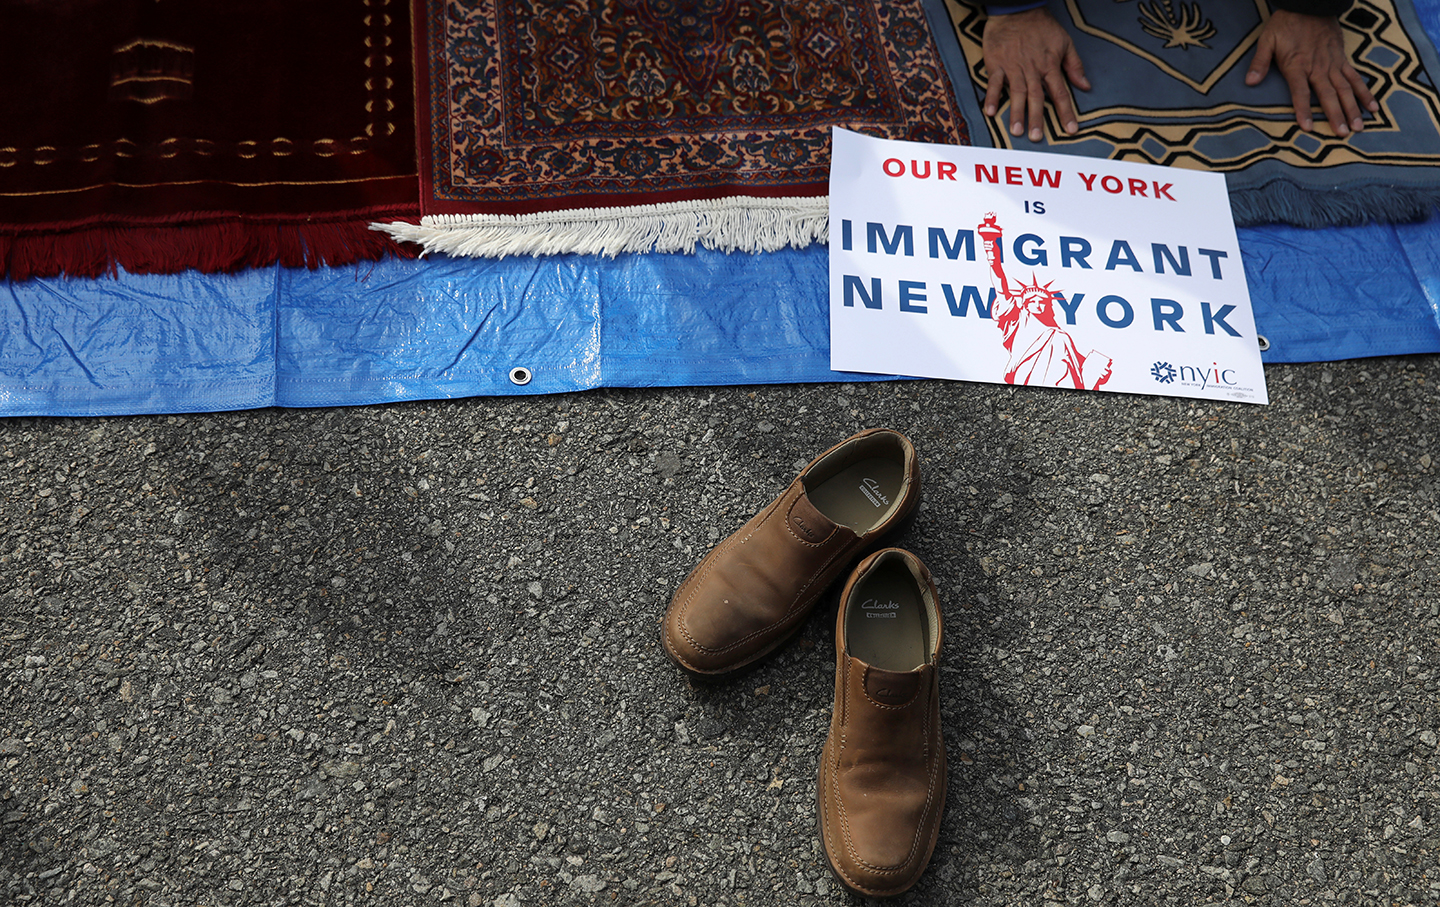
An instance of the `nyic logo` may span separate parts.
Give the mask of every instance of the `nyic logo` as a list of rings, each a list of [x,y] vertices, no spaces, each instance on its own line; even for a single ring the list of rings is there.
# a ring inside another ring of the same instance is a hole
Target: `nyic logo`
[[[1203,389],[1211,387],[1236,385],[1235,369],[1222,369],[1215,361],[1209,366],[1195,366],[1182,364],[1177,367],[1168,362],[1158,361],[1153,363],[1150,372],[1155,381],[1162,384],[1170,384],[1178,379],[1181,385],[1197,386]]]

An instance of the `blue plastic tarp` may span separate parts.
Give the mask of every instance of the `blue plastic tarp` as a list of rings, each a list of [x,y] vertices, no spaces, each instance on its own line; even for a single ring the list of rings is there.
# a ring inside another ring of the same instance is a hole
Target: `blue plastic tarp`
[[[8,415],[74,415],[206,411],[267,406],[327,406],[499,394],[563,392],[605,386],[665,386],[858,380],[867,377],[828,370],[827,250],[816,247],[765,254],[560,256],[493,261],[439,257],[308,271],[273,268],[232,275],[122,275],[112,280],[54,279],[7,285],[0,294],[0,413]],[[1278,227],[1241,230],[1244,262],[1260,331],[1270,341],[1266,362],[1295,362],[1439,351],[1440,220],[1422,224],[1305,231]],[[534,376],[526,386],[513,384],[509,373],[519,366]]]

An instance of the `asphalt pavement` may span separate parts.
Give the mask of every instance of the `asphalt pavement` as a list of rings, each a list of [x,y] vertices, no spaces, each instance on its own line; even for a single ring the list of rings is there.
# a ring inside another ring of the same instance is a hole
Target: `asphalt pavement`
[[[656,628],[671,591],[705,552],[779,492],[815,453],[865,426],[905,431],[919,448],[926,503],[903,542],[936,574],[946,623],[941,680],[950,792],[939,844],[926,876],[898,903],[922,905],[1193,904],[1440,904],[1440,503],[1437,499],[1440,356],[1270,367],[1270,406],[929,382],[625,390],[332,409],[119,418],[0,420],[0,903],[18,905],[825,905],[860,904],[830,876],[814,830],[815,774],[833,695],[833,605],[816,612],[796,641],[738,680],[693,684],[661,654]]]

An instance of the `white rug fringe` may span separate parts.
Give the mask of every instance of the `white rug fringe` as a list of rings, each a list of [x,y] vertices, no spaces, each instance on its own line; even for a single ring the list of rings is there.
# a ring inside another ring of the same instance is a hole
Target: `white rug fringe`
[[[509,255],[537,255],[571,253],[614,255],[627,252],[694,252],[697,246],[727,252],[762,252],[828,241],[828,196],[799,198],[737,197],[625,207],[578,209],[522,215],[444,215],[423,217],[419,225],[404,223],[371,224],[371,229],[386,233],[396,240],[420,244],[426,253],[439,252],[457,256],[503,258]]]

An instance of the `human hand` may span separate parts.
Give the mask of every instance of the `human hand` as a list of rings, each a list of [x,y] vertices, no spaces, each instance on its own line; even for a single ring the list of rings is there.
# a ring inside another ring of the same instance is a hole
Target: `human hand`
[[[1256,51],[1245,79],[1247,85],[1257,86],[1267,73],[1273,61],[1289,86],[1297,122],[1304,131],[1312,130],[1311,98],[1312,90],[1335,134],[1342,137],[1363,130],[1362,106],[1372,113],[1379,110],[1379,105],[1360,76],[1352,66],[1344,47],[1342,31],[1338,19],[1276,10],[1266,23],[1259,37]]]
[[[1041,141],[1045,96],[1049,96],[1062,126],[1069,135],[1078,132],[1077,118],[1067,82],[1087,92],[1091,87],[1071,38],[1049,12],[1041,9],[990,17],[985,24],[982,48],[989,79],[984,105],[985,114],[993,118],[998,112],[1002,91],[1007,85],[1011,101],[1009,128],[1012,135],[1022,136],[1028,120],[1030,141]]]

